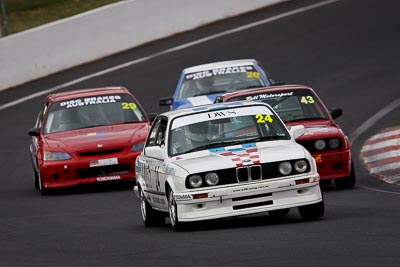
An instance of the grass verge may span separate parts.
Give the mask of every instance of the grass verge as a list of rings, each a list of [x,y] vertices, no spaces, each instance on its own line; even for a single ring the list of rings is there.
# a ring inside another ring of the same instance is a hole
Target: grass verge
[[[6,15],[8,23],[8,33],[11,34],[22,31],[44,24],[74,15],[99,7],[109,4],[121,1],[122,0],[3,0],[5,3]],[[4,34],[4,28],[3,30],[3,36]]]

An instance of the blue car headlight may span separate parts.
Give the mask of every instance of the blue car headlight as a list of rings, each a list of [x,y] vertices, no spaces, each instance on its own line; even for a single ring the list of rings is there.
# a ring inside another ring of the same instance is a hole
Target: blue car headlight
[[[64,152],[58,152],[44,151],[44,155],[43,160],[46,161],[52,161],[63,160],[67,160],[71,159],[71,157],[68,153]]]
[[[140,142],[142,143],[134,144],[131,149],[133,153],[134,152],[142,151],[144,147],[144,142]]]

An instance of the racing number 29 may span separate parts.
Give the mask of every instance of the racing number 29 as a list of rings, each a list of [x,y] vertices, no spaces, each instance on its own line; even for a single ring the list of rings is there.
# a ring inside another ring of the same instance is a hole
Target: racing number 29
[[[122,104],[122,109],[136,109],[137,107],[137,105],[135,103],[131,102],[127,103],[129,102],[124,102],[120,103]]]

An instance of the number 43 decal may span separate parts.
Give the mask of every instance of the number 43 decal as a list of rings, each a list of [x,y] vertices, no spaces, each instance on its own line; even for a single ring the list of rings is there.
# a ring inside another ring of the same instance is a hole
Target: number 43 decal
[[[301,101],[301,103],[306,104],[313,104],[314,102],[314,100],[312,96],[302,96]]]
[[[272,123],[273,120],[270,114],[265,115],[259,114],[258,114],[254,117],[257,119],[257,123],[265,123],[267,122]]]

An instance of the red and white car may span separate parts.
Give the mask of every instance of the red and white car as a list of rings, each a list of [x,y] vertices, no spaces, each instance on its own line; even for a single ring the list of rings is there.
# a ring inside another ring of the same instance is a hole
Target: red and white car
[[[352,161],[349,141],[339,125],[333,120],[342,115],[342,111],[339,107],[328,110],[324,104],[312,88],[301,85],[282,85],[255,89],[244,90],[222,94],[216,98],[215,103],[227,102],[240,100],[259,101],[267,103],[274,109],[289,128],[295,125],[304,125],[306,130],[304,135],[295,140],[305,147],[312,155],[315,159],[322,184],[328,184],[333,178],[338,188],[352,188],[355,184],[355,173]]]
[[[34,127],[28,131],[32,139],[30,150],[32,161],[35,187],[40,190],[42,194],[53,188],[72,186],[83,184],[103,182],[114,180],[135,180],[134,164],[137,157],[141,152],[151,124],[150,120],[134,96],[125,87],[108,87],[106,88],[86,89],[48,95],[44,100],[43,106],[38,115]]]

